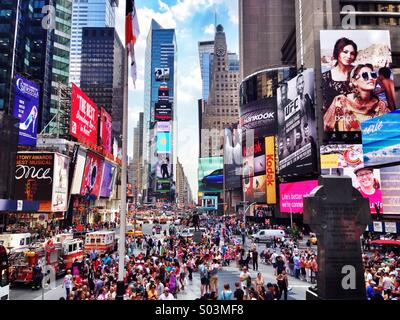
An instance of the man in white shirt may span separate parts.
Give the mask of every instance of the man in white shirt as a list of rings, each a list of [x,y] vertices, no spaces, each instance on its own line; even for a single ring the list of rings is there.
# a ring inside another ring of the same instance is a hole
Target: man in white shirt
[[[164,288],[164,293],[160,295],[159,300],[175,300],[175,299],[172,294],[169,293],[169,288],[165,287],[167,288]]]

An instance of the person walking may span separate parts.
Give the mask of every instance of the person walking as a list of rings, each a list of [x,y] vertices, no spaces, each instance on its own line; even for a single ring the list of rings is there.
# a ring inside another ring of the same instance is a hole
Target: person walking
[[[252,252],[252,257],[253,269],[254,271],[258,271],[258,255],[259,255],[257,250],[255,247],[254,250]]]
[[[279,273],[276,279],[277,279],[277,283],[279,288],[279,295],[278,300],[280,300],[282,296],[282,292],[284,294],[284,298],[285,302],[287,300],[288,290],[288,280],[287,275],[285,270],[284,270],[280,273]]]
[[[67,273],[64,278],[62,288],[65,288],[66,292],[66,300],[69,297],[72,286],[72,279],[71,270],[67,270]]]

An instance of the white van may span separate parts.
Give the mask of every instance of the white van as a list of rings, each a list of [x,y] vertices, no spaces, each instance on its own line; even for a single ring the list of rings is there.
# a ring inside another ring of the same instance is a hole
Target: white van
[[[262,229],[250,237],[256,242],[260,242],[270,240],[274,238],[279,238],[282,240],[284,240],[285,236],[285,234],[284,230],[263,229]]]

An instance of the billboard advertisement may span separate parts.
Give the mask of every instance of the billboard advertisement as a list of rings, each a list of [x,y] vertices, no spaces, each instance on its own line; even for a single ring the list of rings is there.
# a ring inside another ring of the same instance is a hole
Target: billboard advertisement
[[[166,101],[162,101],[155,104],[155,116],[154,116],[156,121],[168,121],[172,120],[172,103]]]
[[[52,205],[52,212],[64,212],[68,210],[68,175],[69,171],[70,159],[63,155],[55,153],[54,158],[54,173],[53,182]]]
[[[362,130],[362,142],[363,146],[364,162],[366,166],[395,165],[400,163],[400,113],[389,113],[379,117],[365,121],[361,124]]]
[[[171,152],[171,133],[169,132],[157,132],[157,137],[156,150],[157,154],[163,153],[166,154],[170,154]]]
[[[41,201],[48,202],[50,209],[53,191],[54,168],[54,153],[18,153],[16,156],[15,179],[15,189],[14,198],[18,200]]]
[[[253,195],[252,200],[258,202],[264,203],[266,199],[266,176],[264,175],[262,176],[254,176],[253,179]]]
[[[243,189],[244,197],[245,201],[249,202],[253,202],[253,181],[254,177],[250,176],[243,178]]]
[[[235,129],[225,128],[224,131],[224,170],[225,188],[229,190],[230,189],[234,189],[241,188],[242,150],[242,129]]]
[[[362,122],[394,110],[396,105],[393,74],[389,67],[392,62],[390,35],[389,31],[383,30],[322,30],[320,34],[321,44],[321,56],[323,103],[323,111],[322,109],[325,136],[323,140],[342,143],[361,143],[361,126]]]
[[[171,187],[171,183],[170,179],[157,179],[156,186],[156,191],[162,193],[166,193],[170,192]]]
[[[116,174],[116,166],[111,163],[105,160],[104,164],[103,175],[101,184],[100,197],[108,198],[112,195],[113,187],[115,182]]]
[[[382,200],[384,208],[384,215],[400,215],[400,166],[389,167],[380,169],[381,183]]]
[[[384,208],[382,198],[381,181],[380,174],[380,170],[367,168],[362,165],[355,168],[347,168],[343,169],[343,175],[351,177],[353,186],[355,188],[361,193],[363,197],[369,199],[370,205],[370,214],[376,214],[379,209],[380,214],[384,213]]]
[[[198,175],[198,192],[222,192],[223,188],[223,157],[212,157],[208,158],[199,158]]]
[[[252,216],[258,218],[263,218],[272,217],[272,212],[271,207],[270,207],[267,205],[253,205],[250,210],[251,212],[250,216]]]
[[[110,114],[103,108],[101,108],[100,117],[100,146],[101,146],[110,153],[112,153],[112,118]]]
[[[103,172],[103,166],[104,162],[102,158],[94,153],[88,152],[87,154],[85,166],[82,183],[80,194],[84,196],[90,196],[94,198],[98,197],[100,193],[101,184]]]
[[[158,100],[161,101],[169,101],[169,90],[167,86],[163,86],[163,85],[159,87],[158,92]]]
[[[290,183],[283,183],[279,185],[280,191],[280,212],[287,213],[303,213],[303,198],[310,195],[311,191],[318,186],[318,180],[311,180],[309,181],[298,182]]]
[[[156,81],[164,82],[165,81],[169,81],[170,79],[170,69],[168,68],[156,68],[155,71],[155,77]]]
[[[37,134],[39,111],[39,98],[40,90],[37,84],[24,78],[17,74],[15,78],[14,89],[15,94],[14,99],[13,112],[13,116],[19,120],[19,145],[36,146],[37,138]]]
[[[266,172],[266,200],[267,204],[276,204],[276,163],[275,158],[276,160],[275,149],[275,137],[265,137],[265,148],[266,152],[265,156]]]
[[[89,144],[97,145],[98,127],[98,108],[96,104],[78,87],[74,84],[72,84],[71,103],[71,107],[70,134],[74,137],[83,142]]]
[[[168,154],[158,154],[158,160],[156,166],[156,177],[159,178],[163,179],[172,178],[173,174],[173,167],[172,165]]]
[[[299,74],[294,78],[279,87],[277,98],[278,108],[278,136],[279,158],[279,175],[283,176],[303,173],[301,174],[313,173],[316,169],[316,160],[315,143],[317,135],[316,128],[314,88],[315,79],[314,72],[311,68]]]
[[[72,181],[71,192],[72,195],[76,195],[80,194],[80,193],[82,182],[85,167],[86,157],[87,152],[84,148],[79,148],[73,177]]]
[[[157,122],[156,126],[157,130],[157,132],[170,132],[171,130],[171,123],[169,122]]]
[[[262,137],[268,135],[274,135],[276,132],[276,125],[277,115],[276,110],[277,106],[275,97],[271,97],[253,101],[241,106],[240,124],[244,134],[248,130],[254,130],[254,137]]]
[[[355,168],[363,163],[363,154],[362,145],[358,144],[353,145],[326,145],[320,147],[321,171],[322,174],[331,174],[330,169],[345,168]]]

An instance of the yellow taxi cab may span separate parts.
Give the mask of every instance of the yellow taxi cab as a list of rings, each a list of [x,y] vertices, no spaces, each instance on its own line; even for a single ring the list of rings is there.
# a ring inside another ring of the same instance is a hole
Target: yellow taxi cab
[[[143,237],[143,233],[142,230],[136,230],[130,229],[132,230],[128,230],[126,233],[127,236],[135,237],[139,238]]]

